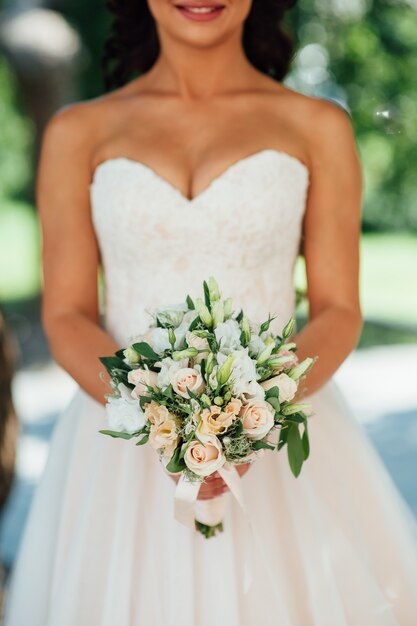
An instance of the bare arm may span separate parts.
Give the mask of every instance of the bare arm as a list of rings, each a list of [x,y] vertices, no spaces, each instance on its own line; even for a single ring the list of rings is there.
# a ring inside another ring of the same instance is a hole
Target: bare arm
[[[359,298],[359,247],[362,195],[362,174],[350,121],[346,113],[331,103],[321,103],[312,140],[311,181],[304,223],[304,254],[306,265],[309,307],[309,319],[307,325],[294,339],[298,345],[298,355],[300,359],[317,354],[318,359],[309,373],[305,385],[305,394],[310,394],[319,389],[333,374],[357,344],[363,324]]]
[[[90,173],[90,145],[92,138],[91,112],[85,104],[77,104],[59,111],[50,121],[45,131],[42,144],[36,184],[37,203],[41,224],[43,277],[42,322],[53,357],[79,384],[83,389],[99,402],[105,403],[104,393],[110,392],[109,377],[97,357],[113,354],[119,347],[112,337],[99,326],[97,272],[100,260],[98,247],[90,215],[89,193]],[[104,382],[99,376],[101,372]]]

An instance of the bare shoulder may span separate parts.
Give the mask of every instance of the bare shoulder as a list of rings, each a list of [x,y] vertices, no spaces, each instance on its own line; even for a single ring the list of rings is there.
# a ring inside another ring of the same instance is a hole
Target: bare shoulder
[[[56,146],[70,150],[76,149],[89,157],[94,151],[96,145],[102,141],[107,132],[111,132],[112,123],[117,117],[119,105],[129,97],[133,86],[130,83],[109,93],[86,100],[77,101],[60,107],[51,117],[46,125],[43,137],[43,149]]]
[[[312,172],[320,170],[330,172],[343,169],[346,175],[355,177],[359,185],[362,174],[362,169],[352,121],[349,112],[339,104],[322,98],[304,95],[286,87],[282,97],[285,102],[284,110],[288,111],[288,115],[302,147],[310,168]]]

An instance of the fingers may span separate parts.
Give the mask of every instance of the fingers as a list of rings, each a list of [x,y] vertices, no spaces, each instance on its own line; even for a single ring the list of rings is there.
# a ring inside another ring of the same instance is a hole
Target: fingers
[[[221,477],[216,478],[214,475],[201,486],[198,496],[198,499],[203,500],[211,499],[224,493],[229,490]]]

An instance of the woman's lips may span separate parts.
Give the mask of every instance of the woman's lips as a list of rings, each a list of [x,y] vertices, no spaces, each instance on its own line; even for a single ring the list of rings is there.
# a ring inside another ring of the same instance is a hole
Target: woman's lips
[[[196,21],[210,21],[217,18],[222,12],[225,7],[224,5],[214,2],[195,3],[187,2],[186,3],[176,4],[175,6],[181,14],[190,19]]]

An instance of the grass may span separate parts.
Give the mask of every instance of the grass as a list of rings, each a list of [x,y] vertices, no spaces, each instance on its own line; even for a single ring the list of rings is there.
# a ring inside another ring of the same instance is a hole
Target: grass
[[[402,327],[412,335],[417,333],[417,290],[415,277],[417,266],[417,235],[395,234],[369,234],[363,235],[361,243],[361,274],[360,278],[361,300],[364,317],[382,327],[387,324]],[[299,259],[296,268],[296,285],[305,288],[305,276],[303,259]],[[301,306],[301,314],[305,313],[306,307]]]

